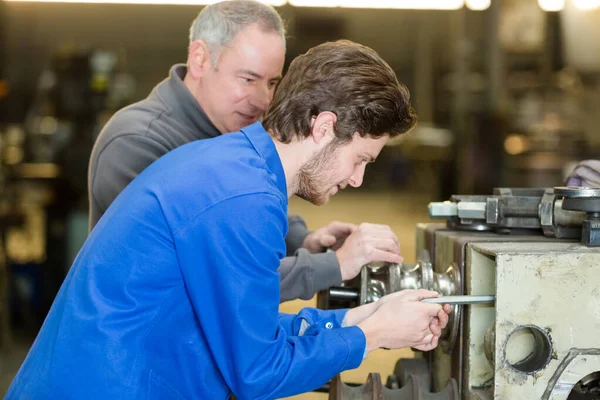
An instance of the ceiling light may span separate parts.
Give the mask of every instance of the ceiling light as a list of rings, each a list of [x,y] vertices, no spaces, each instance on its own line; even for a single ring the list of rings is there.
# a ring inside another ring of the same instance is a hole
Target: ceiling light
[[[388,9],[430,9],[445,10],[460,9],[464,4],[464,0],[287,0],[290,5],[301,7],[334,7],[357,8]]]
[[[538,0],[539,5],[542,10],[550,12],[554,12],[563,10],[565,4],[565,0]]]
[[[220,0],[4,0],[7,2],[20,2],[43,3],[85,3],[108,4],[149,4],[172,5],[205,5],[218,2]],[[261,2],[275,6],[280,6],[285,4],[288,0],[259,0]]]
[[[466,5],[470,10],[479,11],[485,10],[489,8],[491,4],[491,0],[466,0],[465,3]]]
[[[600,0],[573,0],[574,5],[578,8],[584,10],[590,10],[595,9],[600,7]]]

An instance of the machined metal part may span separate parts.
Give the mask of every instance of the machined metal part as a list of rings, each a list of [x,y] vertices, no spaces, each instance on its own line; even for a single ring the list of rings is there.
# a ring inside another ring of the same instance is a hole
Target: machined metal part
[[[584,223],[586,213],[572,206],[563,207],[563,198],[578,196],[583,202],[591,202],[595,203],[600,189],[567,187],[563,188],[549,188],[538,188],[532,189],[522,188],[496,188],[491,196],[483,195],[452,195],[450,201],[430,203],[428,207],[430,219],[445,219],[448,227],[452,229],[477,231],[481,232],[490,231],[502,233],[520,232],[524,230],[541,231],[544,235],[561,239],[579,239],[582,234],[581,228]],[[596,228],[592,225],[590,231]]]
[[[376,373],[370,373],[365,384],[360,386],[351,386],[347,385],[341,380],[340,376],[335,377],[332,381],[329,397],[330,400],[460,400],[457,387],[455,380],[449,381],[444,389],[439,392],[433,393],[425,389],[420,376],[416,375],[411,375],[407,378],[405,383],[399,388],[390,388],[383,385],[380,374]],[[398,382],[398,380],[387,380],[389,381]]]
[[[545,236],[560,239],[579,239],[581,236],[581,227],[586,215],[584,212],[566,210],[562,208],[563,198],[559,196],[550,188],[545,191],[539,206],[539,216],[543,232]]]
[[[437,286],[434,286],[434,290],[445,296],[460,295],[463,293],[463,285],[461,271],[460,267],[456,263],[452,263],[443,273],[434,273],[434,276],[438,277],[437,282]],[[440,339],[440,343],[441,347],[445,353],[451,353],[459,338],[460,332],[460,323],[463,311],[463,308],[457,305],[453,305],[446,328],[442,332]]]
[[[321,308],[329,308],[320,302],[325,299],[330,303],[343,307],[348,307],[354,304],[361,305],[376,301],[385,295],[408,289],[424,289],[433,290],[445,296],[462,295],[462,284],[460,268],[456,263],[451,264],[441,273],[434,272],[432,262],[422,260],[415,264],[394,264],[382,262],[373,263],[363,266],[360,276],[360,288],[342,287],[331,288],[324,294],[319,294],[318,303]],[[448,325],[443,331],[440,339],[441,347],[447,352],[451,352],[458,338],[460,326],[459,322],[462,314],[462,309],[457,305],[453,305],[453,309],[449,317]]]
[[[342,282],[341,286],[328,288],[317,293],[317,308],[324,309],[354,308],[359,305],[359,290],[361,279],[360,275],[349,281]]]
[[[589,219],[597,218],[600,217],[600,197],[596,198],[592,197],[563,197],[563,208],[567,210],[571,210],[582,211],[586,213]]]
[[[578,197],[576,198],[585,197],[600,197],[600,188],[579,187],[575,186],[570,186],[560,187],[554,187],[554,191],[557,195],[565,197]]]
[[[467,220],[486,220],[486,202],[475,202],[477,201],[470,202],[466,201],[462,201],[457,204],[457,215],[460,219]]]
[[[402,358],[397,361],[393,371],[393,375],[388,376],[388,382],[387,386],[390,388],[395,389],[403,387],[407,384],[410,377],[415,376],[419,378],[419,382],[423,391],[430,391],[432,386],[431,379],[431,371],[427,360],[423,358]]]
[[[461,295],[457,296],[442,296],[435,298],[427,298],[420,301],[426,303],[440,304],[459,305],[486,304],[494,303],[495,299],[495,295]]]
[[[494,365],[495,355],[495,337],[496,327],[495,323],[491,323],[485,332],[483,344],[485,356],[492,366]]]
[[[564,210],[577,211],[585,213],[584,221],[582,221],[581,238],[581,243],[589,247],[596,247],[600,246],[600,189],[595,188],[577,187],[556,187],[554,190],[556,196],[562,196],[562,207]]]
[[[332,287],[329,292],[332,297],[342,300],[354,300],[358,299],[359,295],[356,290],[352,289],[353,288],[339,287]]]
[[[423,289],[434,290],[444,295],[456,295],[460,286],[460,272],[455,265],[449,266],[444,273],[434,273],[431,262],[420,261],[415,264],[396,264],[381,262],[371,263],[363,266],[360,276],[360,289],[346,286],[342,287],[333,287],[328,290],[328,300],[342,301],[346,300],[351,301],[358,299],[361,305],[376,301],[385,295],[408,289]]]
[[[448,228],[456,230],[482,232],[493,231],[494,227],[489,225],[482,221],[471,221],[473,220],[466,221],[462,221],[457,218],[447,219],[447,224]]]
[[[417,255],[430,254],[434,272],[439,273],[445,271],[448,265],[454,265],[460,271],[463,282],[461,286],[464,291],[458,294],[490,294],[495,293],[496,272],[488,266],[493,257],[478,256],[473,258],[472,246],[485,246],[497,243],[506,243],[508,247],[518,248],[544,246],[549,249],[556,245],[563,249],[579,246],[574,243],[566,241],[560,241],[531,232],[531,235],[506,235],[487,232],[473,232],[453,230],[436,223],[417,225]],[[441,339],[441,345],[428,355],[432,369],[433,390],[439,390],[450,377],[456,379],[462,398],[480,398],[475,396],[488,396],[491,388],[489,379],[493,379],[493,370],[486,370],[495,364],[487,358],[483,342],[487,332],[494,321],[493,316],[496,308],[492,305],[481,304],[468,307],[456,306],[463,314],[457,327],[458,338],[450,352],[445,346],[445,341]],[[530,289],[529,282],[515,279],[512,285],[526,292]],[[475,328],[469,317],[477,319],[489,314],[490,318],[487,322],[483,321],[476,328],[476,333],[469,333]],[[487,354],[493,354],[495,341],[489,338],[487,342],[492,345]],[[467,355],[473,351],[472,346],[478,349],[473,355],[471,361]],[[470,373],[481,378],[473,382]],[[540,270],[541,276],[546,276],[545,270]],[[470,337],[479,339],[474,344]],[[472,360],[477,360],[476,364],[471,367]],[[527,311],[527,306],[523,306],[522,312]],[[467,265],[471,273],[466,271]],[[493,335],[497,332],[493,327]],[[449,331],[450,325],[444,331]],[[469,278],[469,274],[476,274]],[[486,283],[490,286],[481,286]]]
[[[429,203],[428,208],[429,217],[432,219],[444,219],[458,216],[458,212],[457,203],[448,201],[442,202],[435,202]]]
[[[585,399],[592,400],[600,397],[600,349],[582,349],[572,348],[566,355],[558,367],[549,381],[546,389],[541,397],[542,400],[560,400]]]
[[[587,246],[596,247],[600,246],[600,220],[589,221],[587,220],[583,222],[582,231],[582,243]]]
[[[429,215],[430,219],[446,219],[448,227],[455,229],[459,229],[481,231],[486,231],[492,228],[485,223],[485,212],[486,196],[458,196],[454,195],[449,201],[439,202],[433,202],[428,205]]]
[[[517,236],[437,230],[435,234],[436,252],[433,271],[440,271],[443,264],[463,257],[465,269],[463,275],[465,293],[470,295],[495,294],[496,304],[481,304],[463,307],[462,332],[453,352],[449,354],[440,349],[431,352],[433,390],[439,390],[449,378],[462,379],[460,386],[461,399],[535,399],[572,400],[579,391],[588,395],[600,390],[600,365],[582,354],[563,374],[555,372],[573,348],[587,350],[600,349],[600,340],[591,321],[600,306],[596,296],[598,279],[600,275],[600,254],[598,249],[591,249],[576,243],[547,238],[543,236]],[[541,397],[549,386],[548,392],[553,392],[559,397]]]
[[[487,199],[486,205],[489,210],[490,219],[485,221],[488,224],[492,224],[498,229],[539,229],[541,225],[538,217],[539,207],[543,191],[536,190],[532,192],[517,192],[522,194],[518,195],[513,193],[514,189],[505,189],[496,193],[504,193]]]

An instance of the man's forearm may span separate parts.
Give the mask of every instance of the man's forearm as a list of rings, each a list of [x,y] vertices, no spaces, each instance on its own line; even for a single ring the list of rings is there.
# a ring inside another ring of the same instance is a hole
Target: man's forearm
[[[344,320],[344,326],[350,326],[359,325],[363,321],[370,316],[375,312],[377,308],[377,302],[374,302],[366,304],[350,309],[346,314]]]
[[[297,299],[302,299],[307,300],[311,298],[319,291],[329,287],[339,285],[342,281],[340,267],[336,256],[334,252],[311,254],[306,249],[301,249],[296,252],[295,256],[282,259],[279,267],[280,277],[280,301],[282,302]]]
[[[298,215],[288,215],[288,232],[285,239],[286,243],[286,252],[287,256],[293,256],[297,250],[301,248],[305,238],[309,233],[306,223],[303,218]]]

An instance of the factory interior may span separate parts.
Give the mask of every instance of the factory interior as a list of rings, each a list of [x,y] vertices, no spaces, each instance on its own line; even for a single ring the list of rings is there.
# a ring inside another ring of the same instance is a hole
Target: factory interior
[[[311,232],[335,221],[388,225],[399,240],[403,263],[370,262],[352,279],[316,293],[310,300],[296,299],[280,303],[279,312],[294,314],[307,307],[326,309],[356,308],[404,289],[430,289],[444,296],[491,296],[491,301],[454,303],[436,350],[378,349],[369,354],[357,368],[343,371],[324,385],[311,386],[287,399],[475,400],[600,399],[600,132],[600,0],[264,0],[282,16],[287,32],[283,75],[294,58],[325,42],[347,39],[374,49],[390,66],[408,91],[419,122],[410,132],[389,141],[366,171],[361,187],[348,187],[320,207],[294,196],[289,199],[289,214],[301,215]],[[209,0],[0,0],[0,394],[10,399],[41,398],[26,391],[28,382],[20,382],[22,392],[6,396],[88,234],[90,208],[88,172],[92,150],[101,130],[118,110],[146,98],[169,74],[170,66],[187,61],[190,25]],[[50,399],[76,398],[55,382],[42,397]],[[218,398],[222,397],[190,397],[185,386],[171,398]],[[144,393],[140,398],[165,398]],[[73,346],[86,339],[73,338]]]

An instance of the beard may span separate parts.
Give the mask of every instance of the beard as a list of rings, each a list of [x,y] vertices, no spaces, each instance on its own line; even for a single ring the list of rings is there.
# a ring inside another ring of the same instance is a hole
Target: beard
[[[318,206],[326,204],[329,198],[329,193],[331,189],[335,184],[330,182],[335,182],[335,165],[336,158],[341,147],[340,141],[334,140],[323,148],[320,152],[315,155],[300,168],[298,175],[297,187],[295,193],[299,197],[313,204]]]

